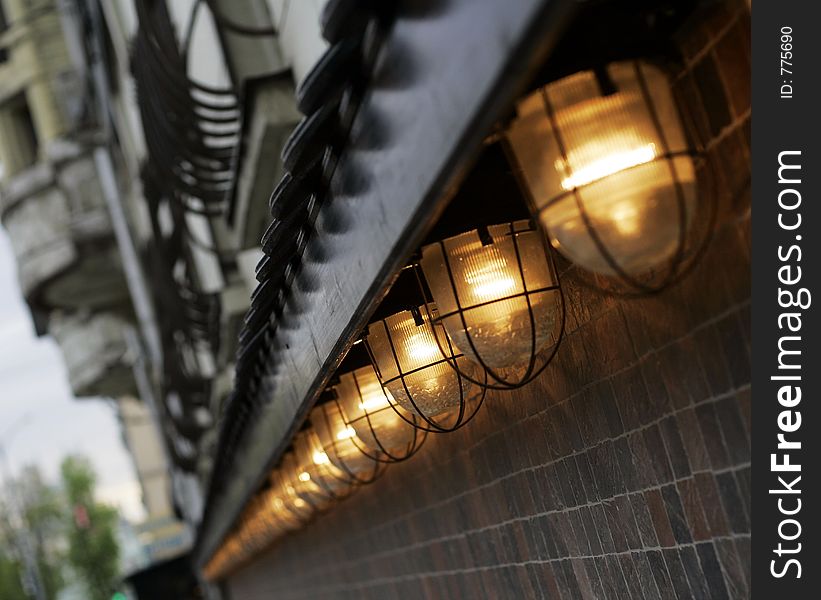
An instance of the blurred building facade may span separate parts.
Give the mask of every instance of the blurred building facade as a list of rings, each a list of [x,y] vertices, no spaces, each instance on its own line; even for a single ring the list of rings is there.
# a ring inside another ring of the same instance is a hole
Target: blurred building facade
[[[232,388],[237,335],[250,303],[262,235],[269,222],[267,199],[283,171],[278,156],[299,116],[294,89],[326,46],[319,33],[320,1],[213,2],[2,0],[0,7],[0,216],[13,244],[22,289],[39,334],[53,336],[61,348],[75,396],[116,398],[125,442],[133,457],[150,521],[162,524],[175,515],[195,526],[200,519],[217,436],[215,427],[224,400]],[[190,146],[174,150],[175,135],[194,139]],[[149,527],[140,535],[150,537],[159,527]]]

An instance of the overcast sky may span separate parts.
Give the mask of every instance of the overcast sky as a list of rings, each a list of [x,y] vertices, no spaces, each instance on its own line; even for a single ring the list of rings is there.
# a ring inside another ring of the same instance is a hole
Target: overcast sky
[[[59,349],[51,338],[36,338],[29,313],[23,301],[17,278],[15,261],[6,232],[0,227],[0,442],[6,449],[12,471],[16,473],[25,464],[37,464],[49,481],[58,482],[61,458],[70,453],[81,453],[90,458],[98,474],[100,499],[117,506],[126,517],[132,520],[140,520],[143,516],[139,487],[133,465],[121,439],[114,408],[109,402],[97,399],[78,400],[73,398]],[[14,426],[20,419],[24,420],[21,427]]]

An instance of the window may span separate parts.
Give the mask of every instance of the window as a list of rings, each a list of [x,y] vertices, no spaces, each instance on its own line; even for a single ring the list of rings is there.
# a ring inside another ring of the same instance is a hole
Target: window
[[[0,107],[0,160],[4,167],[4,177],[12,176],[37,162],[38,152],[38,138],[34,122],[24,95],[20,94],[7,102]]]
[[[8,28],[8,24],[3,8],[2,3],[0,3],[0,35],[4,33]],[[8,52],[4,45],[0,44],[0,64],[6,62],[8,58]]]

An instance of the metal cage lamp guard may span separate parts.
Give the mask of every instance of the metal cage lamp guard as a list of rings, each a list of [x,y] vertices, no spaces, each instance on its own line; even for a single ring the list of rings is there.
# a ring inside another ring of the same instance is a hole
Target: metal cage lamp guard
[[[482,375],[476,365],[457,349],[439,322],[435,322],[435,307],[427,308],[423,305],[390,316],[370,324],[363,340],[380,382],[401,409],[397,414],[414,426],[428,432],[451,432],[466,424],[476,415],[484,400],[487,387],[477,384],[460,374],[465,371],[477,379]],[[418,419],[408,420],[406,414],[414,415]],[[454,369],[452,364],[458,364],[460,369]],[[440,346],[439,337],[446,341]]]
[[[237,529],[206,567],[205,571],[207,576],[212,578],[237,566],[255,553],[263,550],[272,544],[278,537],[295,528],[293,522],[280,519],[279,513],[272,511],[266,494],[255,498],[244,511],[238,525]]]
[[[204,570],[204,574],[207,580],[213,581],[229,571],[240,562],[245,553],[237,536],[231,536],[225,543],[209,561]]]
[[[506,133],[507,145],[532,200],[533,208],[552,245],[572,262],[606,280],[618,281],[630,293],[645,294],[657,292],[680,280],[706,248],[715,225],[716,203],[698,193],[696,160],[703,154],[689,145],[667,76],[660,68],[645,61],[623,61],[555,80],[523,99],[517,107],[517,115]],[[697,212],[707,207],[708,219],[697,218]],[[707,227],[700,233],[693,232],[695,223]]]
[[[383,388],[373,367],[369,365],[341,375],[339,382],[334,388],[334,401],[346,425],[355,431],[356,436],[351,438],[360,452],[375,462],[384,463],[400,462],[408,459],[420,449],[426,438],[427,432],[422,430],[418,415],[408,412],[398,405],[387,389]]]
[[[244,516],[241,520],[239,529],[236,537],[242,552],[234,558],[237,562],[241,561],[243,557],[251,554],[257,551],[263,547],[260,531],[253,525],[249,516]]]
[[[280,478],[283,499],[288,510],[297,517],[302,524],[306,523],[328,504],[321,496],[315,499],[306,496],[302,488],[302,483],[298,478],[300,471],[295,453],[291,451],[284,455],[279,468],[272,476]]]
[[[263,498],[259,497],[254,500],[244,515],[238,533],[238,538],[243,548],[247,551],[258,551],[265,548],[286,531],[284,523],[276,518],[268,509]]]
[[[214,580],[240,565],[250,557],[268,547],[277,539],[283,535],[299,528],[309,521],[317,512],[317,508],[299,496],[297,491],[290,482],[298,473],[294,452],[289,452],[283,459],[281,466],[270,475],[268,487],[251,501],[242,514],[235,530],[204,568],[204,574],[210,580]]]
[[[385,462],[376,461],[361,451],[363,444],[353,427],[347,424],[342,415],[339,405],[334,401],[329,401],[317,406],[311,411],[309,419],[316,432],[321,446],[331,464],[339,470],[351,484],[364,484],[371,483],[384,472]]]
[[[334,465],[324,450],[314,429],[310,427],[300,432],[294,440],[294,453],[296,461],[296,470],[294,480],[294,486],[298,495],[319,510],[323,510],[332,502],[347,497],[353,489],[353,482],[346,473]]]
[[[262,503],[261,508],[270,519],[278,524],[279,533],[283,533],[295,530],[302,526],[306,520],[303,516],[293,510],[289,506],[287,493],[281,485],[273,486],[261,494]]]
[[[299,497],[290,481],[290,477],[286,475],[286,469],[292,472],[296,469],[295,458],[292,452],[284,456],[279,468],[273,471],[268,479],[270,487],[266,494],[269,508],[289,529],[297,529],[309,521],[315,515],[315,508]]]
[[[486,389],[511,390],[525,385],[537,377],[554,358],[563,337],[566,318],[565,300],[551,248],[540,231],[527,221],[518,221],[471,231],[425,246],[416,271],[420,288],[424,288],[419,272],[423,274],[433,300],[423,305],[434,339],[444,357],[452,344],[477,368],[467,369],[457,360],[448,360],[447,364],[467,381]]]

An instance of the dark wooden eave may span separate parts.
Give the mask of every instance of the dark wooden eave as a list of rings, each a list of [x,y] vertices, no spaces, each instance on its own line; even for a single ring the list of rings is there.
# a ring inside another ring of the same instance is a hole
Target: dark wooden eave
[[[557,41],[577,3],[572,0],[409,0],[398,3],[397,19],[382,47],[368,94],[361,105],[330,186],[330,197],[319,213],[314,237],[310,241],[275,334],[280,351],[273,356],[255,392],[259,409],[236,444],[231,460],[214,476],[222,478],[220,484],[212,487],[194,555],[201,566],[215,551],[244,506],[276,464],[335,369],[390,286],[394,276],[417,247],[446,204],[448,198],[496,122],[508,114],[528,78]]]

